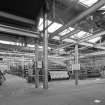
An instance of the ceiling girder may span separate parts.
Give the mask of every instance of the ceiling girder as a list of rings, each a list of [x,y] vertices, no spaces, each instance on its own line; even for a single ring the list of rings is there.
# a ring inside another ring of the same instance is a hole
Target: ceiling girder
[[[0,31],[6,33],[8,33],[21,36],[25,36],[29,37],[38,38],[40,37],[40,33],[32,31],[30,31],[18,28],[13,27],[0,24]]]
[[[33,20],[22,17],[18,16],[8,13],[1,11],[0,12],[0,17],[2,17],[10,19],[17,21],[18,21],[30,24],[35,25],[35,21],[33,21]]]
[[[64,48],[69,47],[77,43],[81,45],[88,46],[88,47],[92,47],[105,50],[105,47],[100,45],[96,45],[92,43],[86,42],[79,42],[79,43],[74,40],[74,41],[71,45],[71,43],[64,44],[59,46],[58,47],[56,50]]]
[[[97,37],[99,37],[103,35],[105,35],[105,31],[101,31],[101,32],[94,34],[90,36],[84,37],[86,38],[83,38],[76,43],[79,43],[93,39]]]

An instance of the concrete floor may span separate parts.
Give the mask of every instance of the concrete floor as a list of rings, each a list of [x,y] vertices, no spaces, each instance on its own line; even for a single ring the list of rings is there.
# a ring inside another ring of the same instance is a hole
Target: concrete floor
[[[74,80],[57,81],[51,82],[49,84],[49,89],[47,90],[43,90],[41,87],[43,86],[41,85],[40,84],[40,89],[35,89],[34,87],[36,86],[33,84],[28,84],[27,85],[26,80],[23,79],[15,76],[10,75],[6,75],[7,80],[0,88],[0,105],[94,105],[98,104],[101,105],[105,105],[105,79],[97,79],[83,80],[79,81],[79,86],[75,86],[74,84]]]

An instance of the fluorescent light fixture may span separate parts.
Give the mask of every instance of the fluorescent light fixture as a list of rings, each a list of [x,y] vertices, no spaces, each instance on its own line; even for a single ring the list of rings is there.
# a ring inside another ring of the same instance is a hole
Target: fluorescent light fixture
[[[63,49],[58,50],[61,52],[62,52],[65,50]]]
[[[94,43],[95,43],[101,39],[101,37],[97,37],[95,38],[88,41]]]
[[[59,35],[63,36],[64,35],[69,33],[69,32],[74,30],[74,28],[70,27],[69,28],[64,30],[63,32],[59,33]]]
[[[44,47],[42,46],[37,46],[41,49]]]
[[[48,47],[49,51],[51,48],[52,47]]]
[[[60,37],[58,36],[54,36],[53,39],[58,40],[60,40]]]
[[[101,100],[96,100],[98,99],[94,100],[94,103],[101,103]]]
[[[38,45],[39,49],[43,49],[43,46],[39,46]],[[51,48],[52,47],[48,47],[49,51]]]
[[[62,41],[73,43],[75,43],[75,41],[71,39],[65,39]]]
[[[87,6],[91,6],[97,2],[99,0],[79,0],[79,2]]]
[[[35,47],[35,45],[28,44],[27,47]]]
[[[105,4],[104,6],[99,9],[101,10],[105,10]]]
[[[21,43],[14,42],[8,41],[0,40],[0,43],[3,44],[16,45],[21,45]]]

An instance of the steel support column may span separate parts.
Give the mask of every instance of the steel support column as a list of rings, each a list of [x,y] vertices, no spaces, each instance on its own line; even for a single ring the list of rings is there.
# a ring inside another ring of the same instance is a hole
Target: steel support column
[[[78,64],[78,44],[76,44],[75,47],[75,64]],[[75,84],[78,85],[78,70],[75,70]]]
[[[24,74],[24,56],[23,54],[22,61],[22,73],[23,79],[25,77]]]
[[[39,48],[38,50],[38,44],[36,42],[35,47],[35,63],[34,61],[35,65],[34,64],[35,72],[35,87],[38,88],[39,88],[39,71],[37,67],[38,60],[38,56],[39,50],[38,52]]]
[[[48,30],[46,30],[48,29],[44,30],[43,34],[44,38],[44,45],[43,49],[44,47],[43,52],[43,68],[44,66],[43,75],[43,87],[44,89],[48,89]],[[48,22],[46,22],[47,18],[47,14],[45,14],[44,17],[43,25],[43,29],[45,29],[46,25],[47,27]]]

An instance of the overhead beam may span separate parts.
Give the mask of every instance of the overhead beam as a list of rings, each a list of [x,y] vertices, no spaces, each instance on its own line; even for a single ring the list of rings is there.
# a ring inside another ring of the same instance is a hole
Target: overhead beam
[[[105,47],[104,47],[100,44],[101,45],[97,44],[99,45],[92,44],[88,42],[88,44],[86,41],[93,39],[100,36],[105,35],[105,31],[101,31],[103,32],[100,32],[90,36],[88,36],[76,42],[74,39],[74,44],[76,43],[79,43],[77,44],[88,46],[97,48],[101,49],[105,49]],[[69,44],[65,44],[58,47],[58,49],[67,48],[65,47],[70,47],[72,44],[73,46],[73,44],[67,43]]]
[[[0,32],[8,33],[21,36],[26,36],[30,37],[39,38],[40,36],[39,37],[40,33],[32,31],[30,31],[18,28],[13,27],[0,24]]]
[[[87,54],[81,55],[80,58],[82,58],[94,56],[105,55],[105,51],[97,51],[99,52],[95,52]]]
[[[13,50],[17,49],[19,51],[34,51],[36,49],[32,47],[29,47],[21,46],[17,45],[5,44],[0,43],[0,49],[10,50],[8,49],[12,50],[15,49]]]
[[[79,40],[77,43],[79,43],[93,39],[97,37],[99,37],[103,35],[105,35],[105,31],[103,31],[98,33],[97,33],[90,36],[88,36]]]
[[[81,13],[81,14],[76,17],[67,24],[61,27],[49,36],[51,37],[49,38],[52,38],[58,34],[59,33],[73,25],[77,22],[79,21],[88,15],[92,13],[101,7],[105,4],[105,0],[99,0],[99,1],[89,8]]]
[[[105,42],[101,42],[103,43],[99,43],[94,46],[104,46],[105,44]]]
[[[80,42],[82,43],[78,43],[78,44],[90,47],[100,48],[99,49],[105,50],[105,47],[100,45],[97,45],[97,46],[94,44],[87,42]],[[75,40],[72,44],[70,43],[65,44],[58,46],[59,47],[55,50],[58,50],[64,48],[69,47],[77,43]]]
[[[9,51],[8,52],[0,51],[0,54],[3,55],[9,55],[13,56],[11,55],[15,56],[13,55],[18,56],[20,56],[31,57],[29,58],[33,57],[31,58],[35,57],[35,54],[33,53],[25,53],[15,52],[17,53]],[[78,57],[81,59],[87,57],[96,56],[105,55],[105,51],[98,51],[100,52],[95,52],[81,55]],[[63,57],[59,56],[48,56],[49,61],[50,60],[55,60],[53,59],[57,60],[56,59],[61,61],[66,60],[70,60],[70,56]]]
[[[18,21],[30,24],[35,25],[35,21],[33,21],[33,20],[22,17],[11,14],[6,12],[0,11],[0,17],[2,17],[10,19],[17,21]]]

